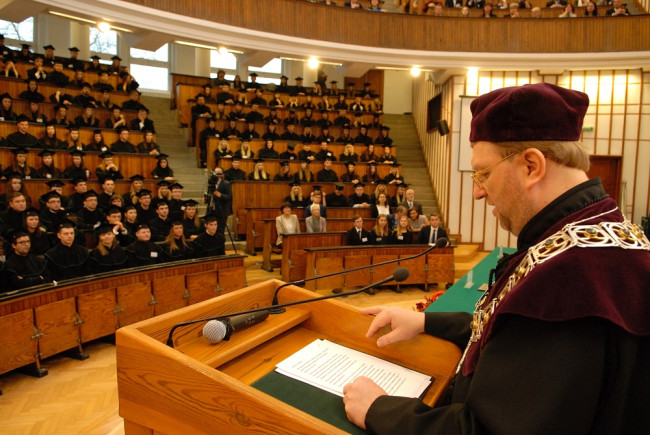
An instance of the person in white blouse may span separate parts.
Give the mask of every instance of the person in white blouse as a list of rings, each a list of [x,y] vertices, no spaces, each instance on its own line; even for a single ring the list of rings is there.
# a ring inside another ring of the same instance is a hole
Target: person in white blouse
[[[292,214],[292,209],[289,203],[285,202],[280,206],[281,215],[277,216],[275,221],[277,234],[276,246],[280,249],[282,248],[282,234],[291,234],[300,233],[300,227],[298,218],[296,214]]]

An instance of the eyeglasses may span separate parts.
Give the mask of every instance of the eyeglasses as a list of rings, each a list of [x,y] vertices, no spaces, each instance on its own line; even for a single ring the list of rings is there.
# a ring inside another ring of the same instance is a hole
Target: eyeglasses
[[[519,151],[510,154],[502,159],[491,165],[481,170],[470,173],[470,176],[478,188],[481,189],[483,188],[483,184],[486,180],[486,176],[489,172],[492,169],[499,164],[503,162],[513,156],[519,153]]]

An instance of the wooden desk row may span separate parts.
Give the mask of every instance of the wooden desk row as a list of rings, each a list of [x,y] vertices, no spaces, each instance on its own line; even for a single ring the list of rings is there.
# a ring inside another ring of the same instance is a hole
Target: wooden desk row
[[[16,61],[15,66],[22,78],[27,78],[27,71],[34,67],[32,63],[28,63],[21,61]],[[92,71],[85,71],[84,76],[85,80],[92,85],[99,81],[99,73]],[[119,79],[118,75],[114,74],[109,74],[109,82],[114,88],[118,85]],[[75,78],[75,72],[64,67],[63,72],[71,81]],[[45,71],[48,73],[54,70],[53,68],[48,66],[44,66]],[[89,64],[89,62],[84,62],[85,64]]]
[[[113,159],[127,181],[129,177],[138,174],[150,179],[152,170],[157,166],[157,160],[155,156],[139,154],[115,154]],[[102,162],[99,152],[87,152],[84,158],[84,162],[86,169],[90,171],[90,178],[96,178],[95,170]],[[55,153],[53,157],[54,166],[62,171],[72,164],[72,157],[66,150],[62,150]],[[10,149],[6,148],[0,148],[0,162],[5,169],[13,163],[14,156]],[[35,169],[38,169],[41,165],[41,159],[37,154],[41,151],[37,149],[30,149],[27,158],[27,163]]]
[[[12,110],[18,115],[24,114],[25,115],[30,116],[30,102],[23,100],[13,100],[12,105]],[[48,121],[55,119],[56,115],[55,110],[56,105],[48,100],[39,104],[40,112],[46,116]],[[112,113],[109,109],[103,108],[96,108],[94,111],[94,115],[99,121],[99,128],[105,128],[105,121],[111,117]],[[74,123],[76,117],[84,115],[84,108],[77,106],[68,106],[67,119],[69,122]],[[137,118],[137,112],[128,110],[121,112],[127,123],[127,127],[128,129],[131,121]]]
[[[264,262],[267,270],[271,270],[269,266],[270,262],[270,247],[275,245],[277,237],[277,233],[275,225],[275,218],[281,214],[278,206],[274,208],[247,208],[244,216],[246,222],[240,222],[238,226],[238,231],[243,230],[246,235],[246,252],[251,255],[255,255],[255,251],[261,248],[263,249]],[[371,219],[371,210],[368,208],[356,208],[348,207],[344,208],[332,207],[327,207],[327,223],[329,231],[339,231],[338,220],[346,221],[347,225],[342,227],[346,230],[351,227],[351,220],[353,216],[359,215],[370,222],[369,229],[374,225],[374,219]],[[297,215],[301,225],[301,232],[307,231],[304,226],[305,212],[305,208],[294,208],[292,213]]]
[[[34,208],[39,208],[38,198],[51,190],[46,184],[48,180],[43,179],[39,180],[24,180],[26,191],[30,196]],[[130,191],[131,180],[115,180],[115,193],[123,195]],[[157,191],[157,184],[158,180],[148,179],[143,181],[143,188],[153,191],[152,195],[155,195]],[[100,181],[91,179],[87,181],[87,186],[88,190],[93,190],[98,194],[102,192]],[[63,187],[63,195],[68,196],[75,193],[74,186],[70,183],[66,183]],[[0,183],[0,193],[5,193],[7,188],[5,183]]]
[[[28,89],[28,84],[22,79],[8,78],[0,79],[0,93],[8,92],[14,99],[17,99],[19,94]],[[47,99],[57,91],[58,87],[48,82],[38,82],[38,91]],[[120,106],[129,99],[129,95],[126,92],[114,91],[111,94],[111,102]],[[80,88],[66,87],[65,92],[74,97],[82,92]],[[91,89],[91,95],[98,101],[102,99],[103,92]]]
[[[113,334],[118,328],[237,290],[246,285],[244,255],[234,255],[178,262],[157,266],[128,269],[61,282],[56,285],[44,285],[23,290],[13,294],[0,294],[0,329],[4,332],[0,337],[0,374],[30,364],[35,374],[42,376],[48,373],[40,364],[43,359],[63,351],[72,350],[77,357],[86,358],[82,345],[86,342]]]
[[[396,267],[406,267],[409,271],[409,277],[397,286],[420,285],[427,285],[435,283],[444,283],[450,285],[454,283],[454,257],[453,248],[432,249],[428,254],[406,261],[400,261],[390,264],[366,269],[348,274],[343,274],[307,282],[305,287],[312,290],[349,287],[362,287],[378,281],[392,275]],[[305,270],[305,278],[311,278],[327,274],[404,258],[419,254],[429,247],[425,245],[395,246],[387,245],[380,246],[350,246],[328,247],[313,247],[305,248],[306,261]],[[389,285],[396,283],[390,281]]]
[[[5,121],[0,121],[0,137],[6,138],[10,134],[16,132],[17,128],[15,122]],[[118,140],[118,133],[113,129],[105,129],[101,129],[105,144],[110,147],[110,145]],[[38,139],[44,136],[45,132],[45,125],[37,123],[30,123],[27,131]],[[85,144],[91,143],[93,139],[94,128],[86,127],[79,128],[80,137],[80,141]],[[136,145],[144,140],[144,134],[139,131],[129,131],[129,140],[132,144]],[[56,135],[59,140],[66,141],[69,130],[63,126],[56,126]],[[155,143],[155,134],[154,141]]]
[[[233,219],[237,218],[237,234],[247,234],[247,228],[241,225],[247,225],[248,220],[247,215],[247,209],[253,207],[260,208],[275,209],[278,213],[272,216],[279,216],[279,207],[290,192],[290,188],[286,182],[270,182],[236,181],[231,184],[233,201],[232,203],[233,211]],[[318,185],[322,187],[324,194],[329,194],[335,190],[335,183],[304,183],[302,186],[303,194],[303,198],[308,199],[314,185]],[[353,193],[353,185],[345,182],[343,193],[348,196]],[[374,192],[375,185],[365,185],[364,192],[369,195]],[[396,191],[396,186],[390,185],[387,187],[389,195],[394,196]],[[329,218],[329,207],[327,210]]]

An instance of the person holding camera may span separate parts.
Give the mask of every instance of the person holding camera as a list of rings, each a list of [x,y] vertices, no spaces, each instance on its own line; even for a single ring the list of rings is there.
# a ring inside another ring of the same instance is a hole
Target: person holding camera
[[[222,168],[217,166],[211,174],[208,180],[208,187],[207,192],[204,197],[204,200],[207,205],[207,209],[206,216],[216,216],[218,225],[218,231],[223,234],[225,230],[228,217],[232,212],[232,196],[231,185],[224,177],[224,173]]]

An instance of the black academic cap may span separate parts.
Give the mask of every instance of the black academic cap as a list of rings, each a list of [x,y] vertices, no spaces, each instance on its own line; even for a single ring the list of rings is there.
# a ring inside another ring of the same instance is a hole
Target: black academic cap
[[[101,58],[100,56],[94,55],[90,57],[91,59],[96,60],[100,60]]]
[[[55,152],[51,150],[47,149],[44,149],[40,152],[39,152],[38,156],[43,157],[49,155],[51,156],[55,154]]]
[[[321,191],[322,187],[319,185],[313,185],[312,187],[312,191]]]
[[[164,153],[159,153],[161,154],[156,155],[156,158],[159,160],[168,159],[169,155]]]
[[[35,216],[39,216],[39,211],[33,207],[31,207],[25,210],[25,215],[26,217]]]
[[[52,188],[53,187],[63,187],[64,185],[64,184],[61,180],[57,179],[52,179],[54,180],[50,180],[45,183],[48,187]]]
[[[88,180],[84,177],[77,177],[71,180],[71,184],[76,185],[81,182],[85,182]]]
[[[5,92],[6,93],[1,94],[0,96],[0,100],[7,98],[12,99],[12,98],[10,94]]]
[[[351,166],[356,166],[356,163],[353,161],[348,161],[344,164],[346,164],[346,166],[353,165]]]
[[[116,56],[111,57],[111,60],[116,60],[120,61],[122,60],[119,56],[115,55]]]
[[[22,114],[17,116],[16,120],[17,124],[19,122],[29,121],[29,119],[26,115]]]
[[[338,183],[335,185],[335,189],[340,191],[344,190],[344,185],[340,183]]]
[[[121,110],[122,110],[122,109],[119,105],[113,104],[110,109],[112,111],[116,109]]]
[[[56,124],[57,125],[55,120],[50,120],[45,123],[45,124],[46,127],[51,126],[55,126],[56,128]]]
[[[288,166],[289,166],[289,161],[283,161],[280,163],[281,167]]]
[[[365,187],[365,184],[363,182],[359,182],[355,184],[355,188],[358,187]]]
[[[74,52],[80,52],[80,50],[76,47],[72,47],[68,49],[69,51]]]
[[[332,84],[336,84],[339,83],[335,80],[333,80],[329,82]]]
[[[57,111],[62,108],[65,108],[67,111],[68,107],[66,105],[62,104],[59,104],[54,107],[55,112],[56,111]]]
[[[109,233],[113,233],[113,225],[108,223],[104,223],[98,227],[97,232],[98,235]],[[109,213],[107,214],[111,214],[110,211],[111,211],[109,208]],[[115,210],[119,211],[119,208]]]
[[[371,86],[371,83],[370,82],[366,82],[362,85],[365,87],[367,87]]]
[[[185,187],[180,184],[181,183],[176,182],[174,183],[172,183],[169,187],[170,190],[177,189],[182,189]]]
[[[283,75],[282,74],[281,79],[288,80],[289,78],[287,76]]]
[[[138,174],[136,174],[128,178],[132,181],[143,181],[145,179],[142,175]]]
[[[101,129],[94,129],[93,131],[93,135],[100,134],[102,133]]]
[[[51,44],[47,44],[49,45],[42,47],[46,50],[50,50],[48,49],[55,50],[55,49]]]
[[[151,195],[151,191],[148,189],[141,189],[140,191],[135,194],[137,195],[135,196],[140,197],[148,195],[150,196]]]
[[[213,215],[206,215],[204,218],[204,222],[206,223],[218,221],[217,217]]]
[[[292,187],[296,186],[300,186],[302,184],[298,181],[293,181],[289,183],[289,186]]]
[[[258,163],[263,162],[264,160],[260,158],[258,158],[253,160],[255,161],[253,162]]]
[[[167,180],[162,180],[158,182],[157,181],[157,185],[161,187],[168,187],[172,184]]]
[[[89,108],[93,108],[94,110],[95,106],[94,105],[90,103],[86,103],[86,105],[85,103],[83,107],[84,109]]]
[[[208,83],[207,83],[203,85],[202,84],[202,88],[212,88],[212,85]]]
[[[287,148],[292,150],[295,149],[296,144],[295,143],[294,141],[291,141],[287,142]]]
[[[248,75],[251,77],[258,77],[258,75],[254,72]]]
[[[198,202],[193,199],[189,199],[185,201],[184,201],[183,205],[187,207],[188,206],[194,206],[194,207],[198,205]]]
[[[156,203],[156,209],[157,209],[162,206],[165,205],[163,206],[168,206],[168,205],[167,201],[163,200],[161,200]]]
[[[353,87],[356,85],[352,82],[348,82],[347,85],[349,87]]]
[[[390,166],[394,168],[398,168],[400,165],[397,163],[392,163]]]
[[[150,229],[150,227],[146,224],[141,224],[136,227],[136,232],[140,231],[142,229]]]
[[[71,151],[70,150],[70,155],[73,156],[81,156],[81,157],[85,156],[85,152],[84,152],[80,150],[75,149]]]
[[[14,243],[20,238],[25,236],[29,236],[29,235],[26,231],[18,229],[12,232],[11,231],[10,238],[11,242]]]
[[[117,128],[116,131],[118,134],[124,131],[128,131],[128,128],[124,126],[121,126]]]
[[[388,126],[383,126],[382,125],[381,130],[390,131],[390,127]]]
[[[296,77],[295,80],[297,81],[301,81],[304,79],[301,77]]]
[[[30,49],[31,47],[31,45],[29,44],[21,44],[22,49]]]
[[[100,158],[105,159],[105,158],[112,157],[114,154],[110,151],[106,150],[108,151],[105,151],[100,154]]]
[[[18,148],[14,148],[10,151],[15,155],[22,154],[28,154],[28,152],[26,148],[22,147],[16,147]]]
[[[380,179],[375,183],[377,184],[381,184],[385,185],[387,184],[386,180],[382,179]]]
[[[50,191],[43,195],[42,198],[45,202],[49,201],[50,199],[57,198],[61,199],[61,195],[58,192],[54,191]]]
[[[84,200],[90,197],[96,197],[98,196],[96,192],[93,190],[91,189],[89,190],[83,194],[83,198]]]
[[[71,125],[67,126],[67,128],[70,132],[71,131],[75,130],[78,131],[79,129],[79,127],[75,125]]]
[[[392,145],[388,143],[386,143],[381,146],[384,148],[392,148]]]

